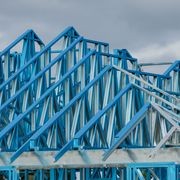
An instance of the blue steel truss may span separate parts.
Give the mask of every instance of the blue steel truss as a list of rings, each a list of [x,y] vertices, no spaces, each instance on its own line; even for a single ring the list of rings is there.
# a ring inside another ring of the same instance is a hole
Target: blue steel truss
[[[173,61],[163,74],[158,74],[142,71],[142,65],[125,49],[116,49],[110,54],[109,44],[84,38],[72,27],[68,27],[50,42],[46,46],[33,30],[29,30],[24,33],[0,53],[0,169],[0,178],[13,179],[27,179],[31,178],[38,179],[132,179],[180,179],[180,174],[180,98],[180,60]],[[42,163],[42,158],[53,159]],[[163,158],[162,150],[167,155],[167,159]],[[30,158],[33,162],[27,162],[26,156]],[[79,162],[73,161],[79,156]],[[38,155],[40,160],[33,160]],[[115,158],[118,151],[120,154]],[[79,155],[75,156],[76,151]]]

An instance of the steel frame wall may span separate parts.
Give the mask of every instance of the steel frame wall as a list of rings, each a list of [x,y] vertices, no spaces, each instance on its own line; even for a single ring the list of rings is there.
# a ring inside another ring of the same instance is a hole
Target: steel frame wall
[[[13,179],[78,179],[152,179],[180,179],[180,98],[180,61],[174,61],[163,74],[158,74],[142,71],[143,64],[139,64],[136,58],[132,57],[126,49],[115,49],[111,55],[109,51],[109,44],[84,38],[72,27],[68,27],[46,46],[33,30],[28,30],[18,38],[0,53],[0,174],[0,178]],[[166,160],[162,154],[166,155]]]

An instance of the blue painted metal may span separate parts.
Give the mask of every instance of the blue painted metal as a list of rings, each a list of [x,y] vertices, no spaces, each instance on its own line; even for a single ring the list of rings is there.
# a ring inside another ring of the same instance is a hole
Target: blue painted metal
[[[74,166],[70,169],[55,167],[53,163],[48,169],[38,169],[32,164],[31,170],[26,168],[18,170],[18,167],[11,166],[13,162],[21,158],[23,153],[34,151],[39,153],[52,150],[58,151],[54,157],[55,162],[64,157],[67,152],[73,150],[81,152],[87,149],[96,151],[97,149],[106,150],[101,159],[107,162],[116,149],[124,148],[128,150],[134,148],[153,148],[155,154],[161,147],[168,148],[179,147],[180,139],[180,115],[180,61],[176,61],[170,65],[163,74],[159,74],[141,71],[142,65],[125,49],[120,50],[116,49],[110,54],[108,43],[88,39],[83,37],[72,27],[68,27],[49,43],[46,46],[33,30],[29,30],[24,33],[0,53],[0,149],[4,152],[10,152],[10,157],[9,162],[5,165],[0,167],[0,178],[13,179],[27,179],[31,178],[38,179],[77,179],[75,178],[86,179],[175,179],[179,179],[179,160],[172,162],[146,163],[147,159],[143,159],[141,164],[137,163],[123,164],[119,163],[116,167],[103,167],[97,166],[98,162],[94,162],[94,167],[88,166],[84,168],[78,167],[78,163],[74,162]]]
[[[77,70],[80,65],[84,63],[87,59],[88,58],[94,53],[96,52],[94,51],[92,51],[90,52],[71,69],[58,81],[54,84],[35,102],[24,112],[13,121],[9,124],[2,130],[0,135],[0,139],[2,139],[6,133],[7,133],[23,119],[21,118],[23,118],[29,113],[46,98],[47,98],[48,95],[52,93],[53,90],[64,82],[72,73],[73,72]]]
[[[113,152],[125,139],[132,131],[140,122],[141,121],[143,120],[149,107],[150,107],[150,103],[148,103],[144,105],[133,117],[126,125],[126,126],[122,128],[120,132],[117,134],[116,134],[114,143],[113,143],[109,149],[104,155],[103,160],[106,160]]]
[[[48,120],[45,124],[36,131],[23,145],[15,152],[11,158],[11,162],[15,160],[25,149],[26,151],[26,149],[29,144],[29,143],[33,142],[40,136],[54,123],[65,113],[69,110],[68,109],[72,107],[74,103],[78,100],[83,96],[84,96],[88,89],[92,87],[104,74],[106,72],[109,70],[110,70],[111,66],[107,66],[107,67],[103,69],[101,73],[94,78],[83,90],[68,103],[62,110],[55,114],[53,118]]]
[[[94,125],[98,123],[100,119],[111,107],[115,105],[120,98],[131,88],[131,84],[128,84],[126,88],[122,89],[114,98],[108,105],[101,110],[97,112],[97,114],[90,119],[84,127],[84,128],[79,130],[75,135],[73,139],[66,144],[60,151],[60,152],[57,153],[55,157],[55,161],[56,161],[69,150],[73,147],[75,148],[79,148],[80,146],[80,138],[82,138]]]
[[[178,179],[178,176],[176,176],[176,165],[177,164],[168,162],[170,163],[163,162],[165,163],[145,163],[141,164],[137,163],[132,163],[128,165],[127,178],[128,179],[132,179],[132,180],[136,179],[141,175],[142,177],[140,178],[145,179],[151,179],[152,177],[156,179],[168,179],[166,180],[174,179]],[[143,172],[140,174],[136,173],[137,171],[138,169],[138,172]]]

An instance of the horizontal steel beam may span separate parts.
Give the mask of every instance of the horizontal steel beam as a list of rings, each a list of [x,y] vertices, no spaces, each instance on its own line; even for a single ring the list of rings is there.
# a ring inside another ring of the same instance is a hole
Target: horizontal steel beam
[[[130,163],[158,163],[163,162],[161,163],[168,162],[166,163],[174,162],[178,164],[180,163],[180,148],[172,148],[160,149],[154,156],[150,157],[148,155],[152,152],[153,148],[147,148],[139,149],[118,149],[113,152],[109,158],[105,161],[102,160],[103,155],[105,150],[75,150],[69,151],[58,161],[54,162],[54,156],[58,151],[41,151],[24,152],[20,157],[10,164],[9,160],[13,153],[7,152],[0,152],[0,166],[14,166],[18,169],[35,169],[66,168],[77,168],[100,167],[122,167],[126,166]]]

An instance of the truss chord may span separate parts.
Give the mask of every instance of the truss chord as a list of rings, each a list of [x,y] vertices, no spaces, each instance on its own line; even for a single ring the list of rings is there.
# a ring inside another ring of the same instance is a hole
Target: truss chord
[[[28,30],[21,35],[0,52],[0,179],[73,179],[113,179],[132,180],[139,179],[176,180],[180,179],[180,71],[180,61],[168,62],[155,62],[141,63],[125,49],[114,49],[112,53],[108,43],[89,39],[80,35],[72,26],[69,26],[46,45],[32,29]],[[161,66],[169,66],[162,74],[143,71],[146,66]]]

